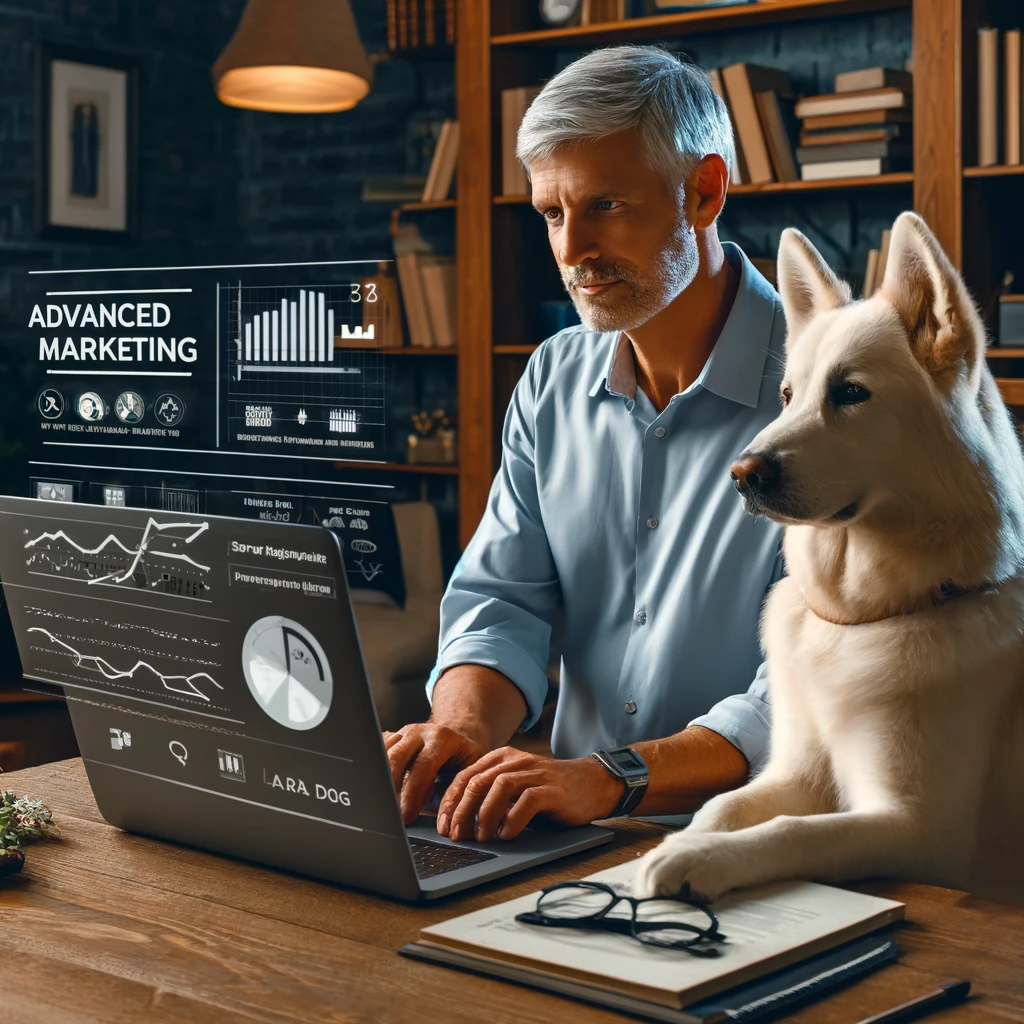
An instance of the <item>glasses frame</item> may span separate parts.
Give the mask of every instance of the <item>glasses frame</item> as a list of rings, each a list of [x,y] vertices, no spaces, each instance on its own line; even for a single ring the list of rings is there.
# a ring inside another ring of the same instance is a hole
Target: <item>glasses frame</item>
[[[653,947],[682,950],[696,956],[713,957],[721,954],[717,947],[697,947],[700,942],[723,942],[727,938],[720,932],[718,918],[708,906],[694,901],[659,896],[639,898],[617,892],[606,883],[587,880],[557,882],[543,888],[537,902],[536,910],[517,914],[515,920],[523,923],[548,927],[560,927],[627,935],[642,943]],[[547,895],[556,891],[570,888],[583,889],[606,894],[609,898],[607,905],[593,913],[572,917],[553,917],[544,913],[541,904]],[[665,921],[637,921],[637,911],[643,904],[668,901],[677,903],[700,910],[710,920],[710,927],[703,929],[685,922]],[[621,902],[627,902],[631,908],[631,918],[612,918],[607,915]],[[675,931],[688,934],[672,941],[658,941],[649,933]]]

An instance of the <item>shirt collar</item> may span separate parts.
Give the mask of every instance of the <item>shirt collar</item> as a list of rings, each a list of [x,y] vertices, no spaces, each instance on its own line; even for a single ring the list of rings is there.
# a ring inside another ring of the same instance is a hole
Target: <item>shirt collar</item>
[[[774,316],[779,307],[776,292],[736,244],[729,242],[722,242],[725,255],[740,277],[739,285],[730,313],[709,358],[689,390],[699,386],[733,402],[756,409],[772,332]],[[601,374],[590,389],[590,396],[596,396],[603,386],[609,394],[634,399],[636,394],[635,366],[629,339],[620,331],[613,340]]]

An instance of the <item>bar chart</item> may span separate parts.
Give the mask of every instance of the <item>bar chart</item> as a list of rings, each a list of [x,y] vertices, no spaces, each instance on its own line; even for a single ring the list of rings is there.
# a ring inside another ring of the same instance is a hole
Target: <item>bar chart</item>
[[[355,282],[253,287],[237,281],[219,285],[218,305],[221,311],[220,375],[225,417],[220,435],[233,450],[316,458],[383,460],[384,397],[384,357],[379,347],[375,304],[364,301],[366,293]]]

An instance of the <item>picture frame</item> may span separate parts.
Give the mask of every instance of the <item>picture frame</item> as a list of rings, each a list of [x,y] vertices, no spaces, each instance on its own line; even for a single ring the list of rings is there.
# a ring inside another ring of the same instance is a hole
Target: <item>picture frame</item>
[[[77,47],[40,43],[36,49],[35,215],[37,233],[41,238],[88,243],[123,243],[134,241],[137,229],[138,98],[138,61],[130,56],[106,53]]]

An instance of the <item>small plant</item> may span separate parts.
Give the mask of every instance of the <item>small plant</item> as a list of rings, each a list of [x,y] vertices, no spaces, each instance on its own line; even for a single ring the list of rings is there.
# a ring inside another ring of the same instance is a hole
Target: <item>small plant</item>
[[[50,810],[40,801],[18,796],[12,791],[0,791],[0,876],[14,873],[20,870],[24,862],[22,841],[56,833]]]

